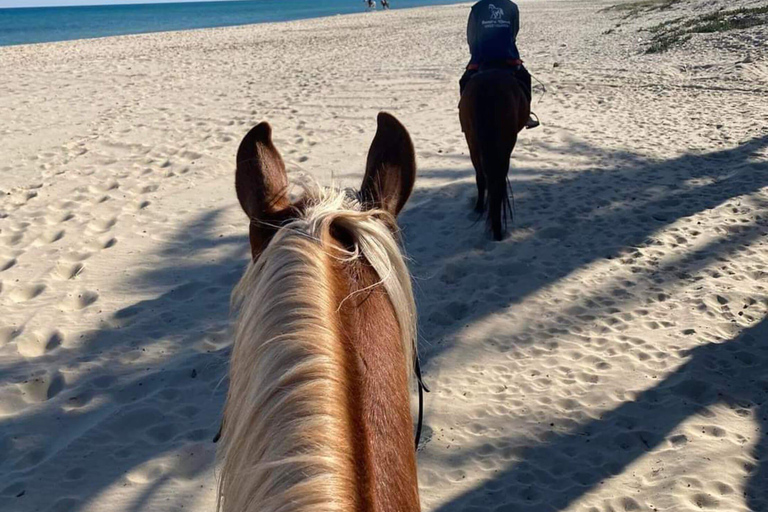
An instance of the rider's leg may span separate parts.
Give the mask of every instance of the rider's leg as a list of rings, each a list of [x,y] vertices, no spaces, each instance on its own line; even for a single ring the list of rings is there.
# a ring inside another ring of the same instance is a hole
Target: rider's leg
[[[478,71],[474,69],[467,69],[462,76],[459,82],[460,88],[460,94],[463,94],[463,91],[469,81]]]
[[[520,80],[524,86],[524,91],[528,98],[530,103],[532,99],[532,79],[530,74],[524,66],[520,65],[517,70],[517,75]],[[532,112],[533,116],[529,116],[529,118],[524,127],[528,129],[538,127],[540,123],[539,124],[538,118],[534,119],[535,115]]]
[[[530,74],[524,66],[520,64],[518,75],[520,79],[521,79],[525,86],[525,91],[530,101],[532,98],[532,78]]]

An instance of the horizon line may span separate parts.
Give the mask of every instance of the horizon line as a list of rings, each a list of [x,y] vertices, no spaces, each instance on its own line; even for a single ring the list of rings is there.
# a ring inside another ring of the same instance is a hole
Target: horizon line
[[[27,9],[50,8],[66,8],[89,7],[99,6],[104,7],[113,7],[129,5],[148,5],[165,4],[188,3],[207,3],[234,2],[247,1],[245,0],[118,0],[116,4],[115,1],[103,0],[93,0],[89,2],[85,0],[86,3],[58,4],[22,5],[4,5],[0,4],[0,10],[7,9]]]

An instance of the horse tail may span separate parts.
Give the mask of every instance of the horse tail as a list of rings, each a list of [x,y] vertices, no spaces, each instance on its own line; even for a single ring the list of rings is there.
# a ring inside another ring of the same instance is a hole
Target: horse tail
[[[488,213],[486,222],[492,233],[494,239],[500,241],[507,230],[507,226],[513,219],[513,209],[509,198],[507,177],[509,171],[511,147],[516,143],[517,135],[513,129],[513,140],[511,146],[509,140],[505,140],[510,136],[509,131],[500,117],[496,105],[480,101],[475,114],[475,124],[482,171],[484,175],[487,189]],[[490,120],[498,120],[503,122],[487,122]]]
[[[510,200],[508,188],[507,174],[509,167],[509,160],[503,161],[495,157],[493,164],[484,163],[484,169],[488,169],[488,173],[486,179],[488,198],[488,212],[487,223],[492,233],[494,240],[499,241],[503,239],[503,234],[507,231],[509,223],[513,221],[513,209]]]

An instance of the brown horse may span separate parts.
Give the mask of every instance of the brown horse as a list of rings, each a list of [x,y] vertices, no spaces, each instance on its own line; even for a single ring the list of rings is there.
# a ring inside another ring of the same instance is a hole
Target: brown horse
[[[481,213],[485,211],[485,200],[486,188],[488,193],[488,221],[495,240],[501,240],[504,232],[502,221],[512,214],[507,191],[507,179],[511,155],[517,140],[518,133],[523,129],[530,113],[530,102],[520,83],[509,70],[499,69],[481,70],[469,80],[462,95],[459,105],[460,122],[468,144],[472,162],[475,169],[478,194],[475,211]]]
[[[288,196],[289,185],[283,161],[272,143],[270,126],[263,122],[251,130],[242,141],[237,156],[236,189],[239,202],[249,218],[252,262],[233,293],[233,305],[239,314],[230,366],[230,384],[221,432],[219,500],[220,510],[238,512],[416,512],[420,510],[409,388],[415,354],[416,315],[409,274],[399,247],[395,219],[412,191],[416,170],[413,146],[408,132],[392,115],[380,113],[377,132],[369,150],[365,175],[360,192],[329,190],[305,185],[303,196],[292,203]]]

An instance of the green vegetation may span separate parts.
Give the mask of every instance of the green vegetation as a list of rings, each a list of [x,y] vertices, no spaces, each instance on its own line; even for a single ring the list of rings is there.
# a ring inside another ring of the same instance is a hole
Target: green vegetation
[[[768,24],[768,6],[752,8],[743,8],[732,10],[722,10],[707,14],[701,15],[685,21],[681,18],[665,22],[650,28],[650,32],[655,34],[651,41],[651,45],[645,53],[660,53],[666,51],[673,46],[681,44],[690,39],[692,34],[701,33],[712,33],[743,29],[761,25]]]
[[[687,22],[683,25],[691,28],[689,32],[702,33],[711,33],[750,28],[768,23],[768,6],[753,8],[744,8],[728,11],[720,11],[699,17],[699,18]]]
[[[673,33],[655,36],[652,40],[651,46],[645,52],[649,54],[665,52],[674,45],[681,45],[690,39],[692,35],[687,35],[677,32],[673,32]]]
[[[627,13],[625,18],[630,18],[635,16],[642,12],[646,12],[667,10],[683,0],[639,0],[634,2],[619,4],[603,9],[606,11],[613,10]]]

